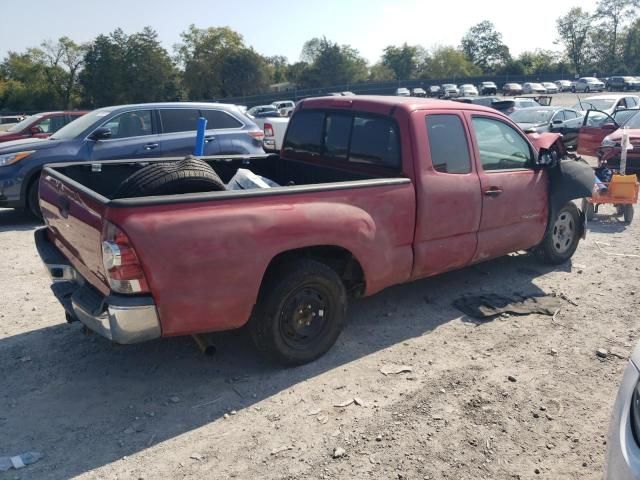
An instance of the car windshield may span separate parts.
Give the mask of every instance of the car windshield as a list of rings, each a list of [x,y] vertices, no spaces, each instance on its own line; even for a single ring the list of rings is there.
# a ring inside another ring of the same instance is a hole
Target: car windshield
[[[595,83],[599,80],[593,77],[587,77],[583,79],[588,83]]]
[[[638,115],[640,110],[620,110],[615,112],[613,116],[615,120],[620,126],[624,126],[633,129],[640,129],[640,115]]]
[[[587,100],[582,100],[572,108],[579,110],[585,110],[589,109],[598,110],[606,110],[611,108],[618,99],[591,99]]]
[[[553,110],[541,109],[528,109],[515,110],[511,115],[512,120],[517,123],[531,123],[536,124],[541,123],[545,123],[549,122],[551,117],[553,113]]]
[[[22,130],[28,126],[30,124],[38,119],[43,117],[40,115],[31,115],[18,123],[14,124],[14,125],[6,131],[11,132],[18,132]]]
[[[56,132],[56,133],[49,138],[55,140],[69,140],[75,138],[100,119],[112,112],[108,109],[99,109],[93,111],[74,120]]]
[[[445,84],[444,83],[443,88],[456,88],[456,85],[452,84]]]

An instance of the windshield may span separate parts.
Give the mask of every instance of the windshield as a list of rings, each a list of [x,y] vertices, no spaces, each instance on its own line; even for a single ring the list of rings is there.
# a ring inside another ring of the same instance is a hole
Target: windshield
[[[511,115],[512,120],[517,123],[533,123],[531,124],[545,123],[549,122],[551,117],[553,113],[553,110],[539,109],[523,109],[515,111]]]
[[[445,84],[444,83],[443,88],[448,88],[448,89],[452,88],[456,88],[456,85],[452,84]]]
[[[53,135],[50,138],[54,140],[67,140],[74,139],[88,128],[90,127],[100,119],[112,112],[108,109],[99,109],[91,112],[74,120],[59,130]]]
[[[613,116],[615,120],[619,125],[627,127],[633,129],[640,129],[640,115],[636,115],[640,112],[640,110],[622,110],[615,112]]]
[[[40,115],[31,115],[18,123],[14,124],[14,125],[6,131],[11,132],[18,132],[22,130],[28,126],[33,122],[43,117]]]
[[[606,110],[611,108],[618,99],[590,99],[588,100],[581,100],[581,102],[575,105],[573,108],[579,110],[585,110],[589,109],[598,110]]]
[[[596,78],[592,77],[585,77],[584,80],[588,83],[595,83],[599,81]]]

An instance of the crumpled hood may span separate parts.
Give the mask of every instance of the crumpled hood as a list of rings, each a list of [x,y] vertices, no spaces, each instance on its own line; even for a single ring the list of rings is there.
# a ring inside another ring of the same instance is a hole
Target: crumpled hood
[[[548,132],[542,133],[528,133],[527,136],[532,143],[538,152],[544,149],[550,149],[554,144],[558,143],[558,149],[562,155],[566,152],[563,144],[561,140],[562,136],[561,134]]]
[[[26,150],[40,150],[54,147],[60,143],[54,140],[35,138],[25,139],[15,140],[0,144],[0,155]]]

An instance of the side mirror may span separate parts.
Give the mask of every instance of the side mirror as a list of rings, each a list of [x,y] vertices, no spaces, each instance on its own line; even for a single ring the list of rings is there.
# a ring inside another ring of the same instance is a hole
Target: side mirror
[[[558,153],[554,150],[544,149],[540,151],[537,162],[538,167],[548,168],[552,168],[558,164],[559,158]]]
[[[97,129],[89,136],[90,141],[91,140],[96,141],[107,139],[111,137],[112,133],[110,129],[106,127],[101,127]]]
[[[32,135],[40,134],[44,133],[41,127],[37,126],[32,126],[29,130]]]

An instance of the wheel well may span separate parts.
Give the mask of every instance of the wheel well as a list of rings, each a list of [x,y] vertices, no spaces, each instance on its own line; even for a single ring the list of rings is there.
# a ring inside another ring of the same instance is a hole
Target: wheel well
[[[29,204],[28,194],[30,189],[34,182],[38,181],[38,179],[41,173],[41,169],[37,169],[28,174],[23,183],[22,191],[21,193],[21,197],[24,201],[24,205],[27,209],[29,207],[28,202]]]
[[[296,258],[306,258],[315,260],[326,265],[335,271],[341,278],[350,296],[356,297],[360,296],[364,293],[366,284],[364,273],[362,268],[359,262],[351,252],[341,247],[335,246],[313,246],[287,251],[279,254],[271,260],[265,272],[263,279],[263,284],[268,280],[269,276],[276,274],[280,266]]]

